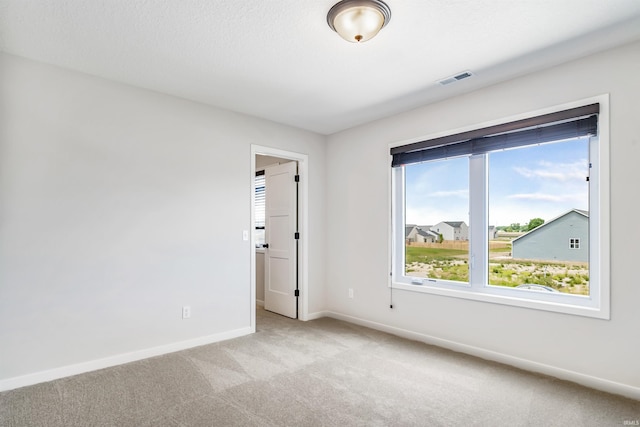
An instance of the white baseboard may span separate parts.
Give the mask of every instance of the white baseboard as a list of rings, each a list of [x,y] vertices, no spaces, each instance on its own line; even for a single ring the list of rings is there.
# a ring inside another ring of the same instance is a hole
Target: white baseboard
[[[321,312],[316,312],[307,314],[306,318],[300,320],[309,321],[314,320],[325,317],[328,317],[328,312],[324,311],[319,311]]]
[[[256,300],[256,305],[262,307],[264,307],[264,301],[262,300]]]
[[[249,327],[234,330],[151,348],[117,355],[99,359],[61,367],[16,377],[0,380],[0,392],[54,380],[88,372],[124,364],[191,348],[226,340],[243,336],[250,334],[253,330]]]
[[[322,311],[309,314],[306,320],[313,320],[325,317],[329,317],[378,330],[409,339],[422,342],[505,364],[529,371],[535,372],[580,384],[595,389],[628,397],[633,399],[640,400],[640,388],[524,359],[493,351],[448,340],[343,314],[329,311]],[[251,333],[251,327],[231,331],[137,351],[25,375],[17,377],[0,380],[0,392],[71,376],[140,360],[247,335]]]
[[[435,337],[428,335],[367,320],[335,312],[323,312],[326,316],[378,330],[409,339],[422,342],[444,348],[512,366],[525,370],[542,374],[569,381],[591,388],[635,399],[640,401],[640,388],[633,386],[604,379],[573,371],[544,364],[485,349]]]

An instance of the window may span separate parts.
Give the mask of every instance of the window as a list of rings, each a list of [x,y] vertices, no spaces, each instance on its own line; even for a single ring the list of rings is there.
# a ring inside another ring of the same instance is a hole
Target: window
[[[468,230],[469,182],[468,162],[465,157],[449,160],[439,160],[416,164],[406,168],[406,223],[411,225],[416,224],[420,233],[414,235],[408,234],[405,238],[405,273],[411,276],[414,282],[417,277],[452,280],[468,282]],[[446,248],[446,255],[451,257],[446,260],[447,266],[439,262],[440,251],[425,248]],[[460,242],[460,229],[464,224],[465,230],[464,242]],[[439,179],[446,175],[448,179]]]
[[[598,135],[598,126],[603,120],[598,103],[580,106],[489,127],[391,148],[392,162],[392,205],[393,209],[392,286],[402,289],[604,318],[608,318],[608,238],[605,212],[608,205],[608,195],[598,191],[608,180],[608,170],[602,159],[609,156]]]
[[[265,204],[266,200],[265,181],[265,173],[263,169],[262,171],[256,171],[255,182],[255,246],[261,248],[265,242],[265,224],[266,220],[265,215]]]
[[[569,244],[570,249],[580,249],[580,239],[578,238],[571,238],[570,241],[570,246]]]

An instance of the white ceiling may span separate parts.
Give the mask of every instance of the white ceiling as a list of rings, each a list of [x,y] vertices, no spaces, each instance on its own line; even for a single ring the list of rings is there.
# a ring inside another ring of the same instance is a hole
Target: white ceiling
[[[621,44],[640,39],[640,0],[386,0],[392,11],[391,23],[375,38],[361,45],[348,43],[331,31],[326,22],[326,14],[336,0],[0,0],[0,49],[5,52],[294,126],[328,135],[335,132]],[[444,87],[436,82],[469,69],[474,77]]]

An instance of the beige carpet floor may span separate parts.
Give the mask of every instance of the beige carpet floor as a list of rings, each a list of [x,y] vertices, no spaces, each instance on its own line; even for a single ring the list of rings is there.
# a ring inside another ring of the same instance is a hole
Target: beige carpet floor
[[[640,402],[590,389],[552,378],[534,374],[328,318],[305,322],[292,320],[258,309],[258,332],[252,335],[115,367],[6,392],[0,394],[0,426],[352,426],[614,426],[633,425],[640,420]]]

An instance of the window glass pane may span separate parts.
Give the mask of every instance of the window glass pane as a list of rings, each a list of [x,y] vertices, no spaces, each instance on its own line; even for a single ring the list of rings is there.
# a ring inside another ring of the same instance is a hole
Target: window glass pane
[[[405,276],[449,280],[464,282],[469,282],[468,256],[469,250],[469,163],[468,156],[409,165],[405,167]]]
[[[559,292],[583,295],[589,295],[589,181],[589,153],[588,138],[583,138],[489,153],[489,285],[515,287],[541,292]]]
[[[262,248],[266,242],[265,239],[265,229],[256,229],[255,232],[255,236],[254,240],[255,242],[255,246],[258,248]]]

